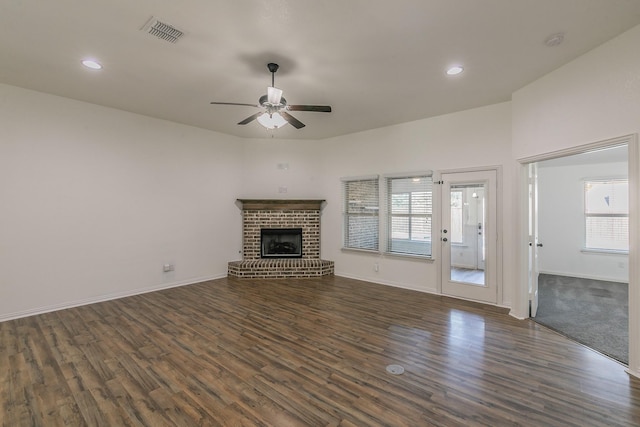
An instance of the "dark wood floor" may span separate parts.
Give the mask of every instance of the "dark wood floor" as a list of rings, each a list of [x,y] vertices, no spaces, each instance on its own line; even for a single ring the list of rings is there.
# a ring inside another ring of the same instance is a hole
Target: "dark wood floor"
[[[213,425],[226,426],[436,426],[476,425],[499,426],[628,426],[640,424],[640,381],[627,375],[623,366],[528,320],[520,321],[509,317],[503,310],[416,292],[335,277],[292,280],[251,280],[223,279],[0,323],[0,418],[4,426],[120,426],[124,425],[169,426]],[[393,375],[384,370],[389,363],[404,366],[404,375]]]

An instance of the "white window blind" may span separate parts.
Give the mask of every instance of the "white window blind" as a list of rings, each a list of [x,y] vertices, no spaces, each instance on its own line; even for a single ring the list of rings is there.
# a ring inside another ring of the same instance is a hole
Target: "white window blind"
[[[609,180],[584,180],[585,244],[585,249],[625,251],[629,250],[628,179],[611,179]]]
[[[386,220],[387,225],[385,236],[386,246],[385,251],[389,253],[406,254],[431,257],[432,213],[433,207],[432,192],[433,182],[430,174],[421,174],[407,177],[386,177]]]
[[[378,251],[379,242],[379,177],[375,177],[348,179],[343,179],[344,209],[344,248]]]

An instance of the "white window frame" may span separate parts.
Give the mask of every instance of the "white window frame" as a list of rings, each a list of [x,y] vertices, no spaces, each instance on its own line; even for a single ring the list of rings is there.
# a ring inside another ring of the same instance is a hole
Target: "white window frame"
[[[590,184],[604,184],[621,182],[626,184],[628,189],[628,178],[585,178],[583,181],[582,192],[583,190],[583,214],[584,218],[583,225],[583,245],[582,252],[612,253],[628,254],[629,250],[628,243],[629,212],[627,207],[626,212],[615,212],[611,213],[603,212],[588,212],[587,199],[587,186]],[[620,218],[626,218],[627,238],[627,245],[626,249],[606,247],[589,246],[589,218],[605,218],[609,219]]]
[[[372,252],[379,252],[380,231],[379,220],[380,202],[379,175],[372,176],[352,177],[342,178],[343,204],[343,250],[350,250]],[[367,231],[363,236],[351,231],[353,225],[358,225],[359,222]],[[363,186],[364,194],[356,194],[358,182]],[[374,191],[368,192],[367,186],[371,186]]]
[[[433,255],[433,189],[434,185],[432,171],[388,175],[384,175],[384,183],[383,187],[385,198],[384,221],[385,223],[382,248],[384,253],[389,255],[415,257],[432,259]],[[418,186],[425,186],[417,189],[425,191],[401,191],[393,193],[392,188],[394,180],[423,180]],[[393,239],[393,218],[406,218],[408,222],[408,239]],[[407,213],[393,213],[393,194],[404,194],[409,194]],[[417,220],[429,222],[428,238],[422,239],[414,239],[412,235],[414,229],[413,222]],[[411,208],[417,206],[413,202],[413,195],[427,191],[427,200],[424,204],[427,213],[417,213]]]

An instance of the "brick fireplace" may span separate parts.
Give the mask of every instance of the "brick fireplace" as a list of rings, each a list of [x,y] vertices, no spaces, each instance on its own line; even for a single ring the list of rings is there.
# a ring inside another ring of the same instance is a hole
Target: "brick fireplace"
[[[320,213],[323,200],[281,200],[267,199],[263,200],[249,199],[238,199],[242,206],[243,224],[243,261],[233,261],[228,263],[228,275],[241,278],[304,278],[330,275],[334,273],[334,262],[320,259]],[[261,257],[261,233],[262,229],[302,229],[302,256],[294,258],[285,257],[281,258],[273,257],[265,258]]]

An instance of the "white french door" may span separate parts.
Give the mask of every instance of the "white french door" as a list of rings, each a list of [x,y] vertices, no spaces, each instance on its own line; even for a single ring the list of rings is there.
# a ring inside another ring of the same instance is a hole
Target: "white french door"
[[[442,249],[442,294],[495,304],[497,303],[497,225],[496,221],[497,201],[497,179],[495,170],[444,173],[440,176],[443,183],[441,195],[442,217],[442,226],[440,238]]]

